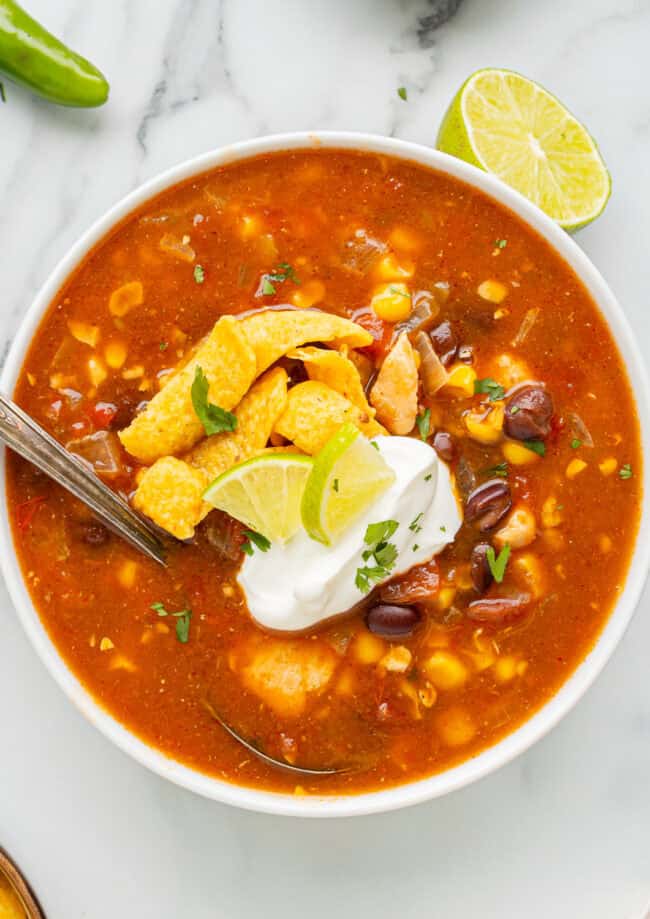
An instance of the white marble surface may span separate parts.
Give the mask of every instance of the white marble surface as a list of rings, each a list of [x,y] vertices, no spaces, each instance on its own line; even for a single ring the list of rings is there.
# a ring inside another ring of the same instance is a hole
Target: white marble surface
[[[2,589],[0,593],[0,843],[14,853],[37,888],[50,919],[253,917],[412,917],[641,919],[650,898],[650,599],[648,591],[624,642],[596,686],[552,735],[500,773],[447,798],[405,812],[351,821],[303,822],[242,813],[194,797],[149,774],[108,744],[69,704],[36,659]],[[649,282],[650,196],[650,2],[642,0],[465,0],[455,21],[434,34],[418,26],[429,5],[421,0],[28,0],[33,12],[99,64],[112,79],[111,103],[101,112],[77,112],[48,107],[7,83],[7,104],[0,104],[0,293],[2,332],[10,335],[37,288],[72,241],[117,198],[166,166],[224,142],[290,129],[345,128],[385,133],[431,143],[444,106],[467,73],[487,64],[511,67],[541,80],[586,120],[600,143],[614,177],[614,194],[604,217],[578,237],[618,293],[646,354],[650,358]],[[407,104],[395,95],[400,84],[410,90]]]

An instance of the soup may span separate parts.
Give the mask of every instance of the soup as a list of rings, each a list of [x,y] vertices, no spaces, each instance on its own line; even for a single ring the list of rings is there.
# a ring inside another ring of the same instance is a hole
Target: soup
[[[59,653],[100,704],[146,742],[186,765],[229,782],[297,794],[356,793],[423,778],[472,757],[519,726],[553,695],[590,650],[622,590],[638,524],[642,468],[635,405],[616,346],[595,304],[567,264],[511,212],[457,180],[408,162],[371,154],[317,150],[268,155],[222,167],[162,193],[128,217],[90,253],[62,289],[37,330],[16,386],[16,399],[38,422],[92,465],[103,480],[173,535],[165,570],[110,534],[77,501],[17,456],[9,456],[7,488],[16,549],[33,601]],[[358,562],[340,570],[336,598],[325,604],[318,563],[307,568],[307,534],[272,548],[243,522],[205,503],[204,490],[214,478],[252,457],[301,456],[308,462],[351,425],[390,463],[390,450],[405,441],[404,476],[422,453],[421,496],[434,478],[451,517],[433,516],[440,540],[422,547],[424,513],[387,519],[367,512],[381,530],[362,527]],[[288,764],[332,773],[300,776],[260,760],[223,730],[218,716],[266,755]],[[293,587],[300,580],[303,599],[313,572],[310,620]],[[283,596],[295,600],[296,617],[283,620]],[[266,617],[273,601],[280,618]]]

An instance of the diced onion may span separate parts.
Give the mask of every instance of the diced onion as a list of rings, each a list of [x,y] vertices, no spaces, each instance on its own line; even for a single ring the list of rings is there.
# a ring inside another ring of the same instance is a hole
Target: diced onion
[[[593,438],[581,417],[577,414],[573,412],[568,412],[566,416],[569,433],[576,439],[580,440],[582,446],[593,448],[594,444]]]
[[[420,374],[425,394],[431,398],[447,383],[447,373],[438,356],[428,335],[422,331],[418,331],[415,337],[415,347],[420,355],[421,359]]]
[[[70,442],[65,446],[68,451],[77,455],[91,465],[96,473],[109,477],[115,476],[124,471],[121,460],[121,451],[119,439],[115,433],[106,431],[98,432]]]
[[[512,345],[516,347],[520,346],[525,340],[536,322],[540,313],[540,308],[536,307],[528,310],[525,315],[517,333],[512,341]]]

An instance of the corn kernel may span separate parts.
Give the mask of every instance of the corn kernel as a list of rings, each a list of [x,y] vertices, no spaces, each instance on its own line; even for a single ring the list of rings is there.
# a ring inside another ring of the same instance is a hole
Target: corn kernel
[[[545,588],[545,577],[542,563],[533,553],[527,552],[517,556],[514,560],[512,566],[515,573],[519,574],[535,600],[544,594]]]
[[[399,281],[412,278],[415,271],[415,266],[413,262],[407,259],[398,259],[394,253],[389,253],[379,260],[375,266],[374,273],[377,279],[384,281]]]
[[[482,282],[477,289],[478,294],[482,299],[499,305],[504,300],[508,293],[508,289],[505,285],[498,281],[492,279]]]
[[[516,665],[516,675],[521,677],[526,671],[528,667],[528,662],[521,660]]]
[[[565,546],[565,538],[563,533],[557,529],[545,529],[541,532],[541,536],[546,545],[553,551],[561,551]]]
[[[379,660],[379,665],[388,671],[393,672],[405,672],[409,669],[412,659],[412,655],[409,649],[404,646],[395,646],[390,648],[388,652]]]
[[[143,285],[138,281],[126,283],[112,292],[109,301],[109,310],[112,315],[118,317],[122,317],[135,307],[142,304],[144,300],[143,295]]]
[[[116,340],[107,344],[104,350],[104,355],[106,362],[111,369],[118,369],[122,367],[127,357],[127,349],[124,343]]]
[[[114,644],[108,637],[104,637],[100,640],[99,647],[100,651],[105,651],[114,649]]]
[[[109,668],[111,670],[119,669],[129,672],[135,672],[138,668],[131,660],[124,655],[119,653],[111,657]]]
[[[505,524],[494,536],[494,540],[499,547],[509,543],[512,549],[522,548],[532,543],[536,536],[536,521],[532,512],[524,505],[518,505],[510,514]]]
[[[436,720],[436,726],[443,741],[449,746],[461,746],[471,741],[476,733],[476,728],[469,714],[466,710],[459,707],[454,707],[441,713]]]
[[[407,226],[397,225],[390,233],[388,237],[388,242],[391,248],[405,252],[414,253],[420,250],[421,246],[421,238],[412,230]]]
[[[549,496],[543,503],[541,516],[543,528],[553,528],[561,525],[563,521],[562,509],[557,500],[554,496]]]
[[[571,480],[574,478],[587,468],[587,464],[584,460],[577,458],[573,458],[566,467],[565,473],[566,477]]]
[[[608,553],[612,550],[613,543],[610,537],[605,534],[601,534],[598,539],[598,543],[600,551],[604,554]]]
[[[502,452],[506,460],[513,465],[517,465],[522,466],[534,464],[540,459],[539,455],[521,444],[514,441],[507,441],[502,446]]]
[[[355,672],[350,666],[342,671],[337,681],[335,691],[340,695],[351,695],[354,693],[356,681]]]
[[[95,647],[97,643],[95,634],[92,634],[89,640],[89,645],[92,649],[93,648]]]
[[[132,560],[125,560],[119,568],[117,575],[118,580],[124,588],[129,589],[134,586],[138,567],[137,563]]]
[[[170,630],[169,626],[165,623],[161,622],[157,622],[154,627],[156,631],[160,634],[169,634]]]
[[[449,372],[446,384],[443,388],[443,391],[457,398],[471,398],[474,394],[474,384],[477,377],[475,370],[471,367],[461,363],[453,365]]]
[[[395,282],[376,289],[371,301],[371,307],[376,316],[384,321],[394,323],[403,321],[410,316],[412,306],[411,297],[407,285],[403,283]]]
[[[359,663],[366,664],[373,664],[378,662],[383,656],[386,650],[386,643],[380,638],[367,631],[362,631],[357,634],[353,644],[353,653]]]
[[[306,309],[322,301],[325,296],[325,285],[319,280],[310,280],[293,292],[290,298],[292,304],[298,308],[302,309]]]
[[[98,343],[100,335],[100,331],[99,327],[82,321],[74,320],[69,320],[67,324],[70,332],[75,339],[80,342],[88,345],[94,348]]]
[[[496,680],[501,683],[507,682],[514,678],[516,674],[516,668],[517,664],[516,659],[510,656],[506,656],[498,659],[494,665],[494,675]]]
[[[442,650],[438,650],[423,662],[422,667],[428,678],[438,690],[451,690],[459,688],[466,682],[468,675],[467,669],[455,654]]]
[[[26,373],[29,384],[33,387],[35,385],[36,381],[36,377],[33,373],[29,372]]]
[[[140,378],[144,375],[144,367],[141,365],[137,365],[130,368],[125,369],[122,373],[122,378],[126,380],[132,380]]]
[[[453,587],[447,586],[440,589],[436,598],[435,604],[439,610],[445,610],[450,608],[454,600],[456,593],[456,589]]]
[[[501,439],[504,419],[504,404],[494,404],[486,415],[484,410],[467,412],[463,417],[463,421],[470,437],[477,442],[488,445],[497,443]]]
[[[263,231],[262,222],[259,216],[255,214],[244,214],[239,219],[239,223],[238,227],[240,237],[244,240],[249,240],[260,234]]]
[[[510,311],[506,308],[500,308],[494,311],[493,317],[495,320],[499,320],[509,315]]]
[[[609,476],[613,474],[616,470],[618,466],[617,460],[613,457],[609,457],[599,463],[599,469],[603,476]]]
[[[421,704],[426,708],[431,708],[437,700],[437,692],[435,688],[428,680],[423,686],[418,689],[418,698]]]
[[[107,378],[107,371],[102,361],[95,357],[91,357],[88,362],[88,375],[91,382],[94,387],[98,387]]]

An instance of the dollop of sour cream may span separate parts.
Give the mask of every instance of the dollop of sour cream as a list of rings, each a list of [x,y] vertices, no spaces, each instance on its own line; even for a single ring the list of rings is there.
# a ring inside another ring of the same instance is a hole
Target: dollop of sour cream
[[[262,626],[273,630],[294,631],[303,630],[354,607],[365,596],[355,583],[357,569],[374,561],[364,562],[362,552],[369,547],[363,541],[369,524],[389,520],[397,521],[399,525],[389,540],[397,549],[396,563],[381,583],[407,571],[414,566],[430,560],[452,542],[462,521],[447,467],[428,444],[413,438],[383,435],[374,439],[383,457],[395,473],[395,481],[344,533],[334,545],[326,546],[311,539],[302,528],[287,544],[274,543],[266,553],[255,548],[253,555],[246,557],[238,576],[250,613]]]

